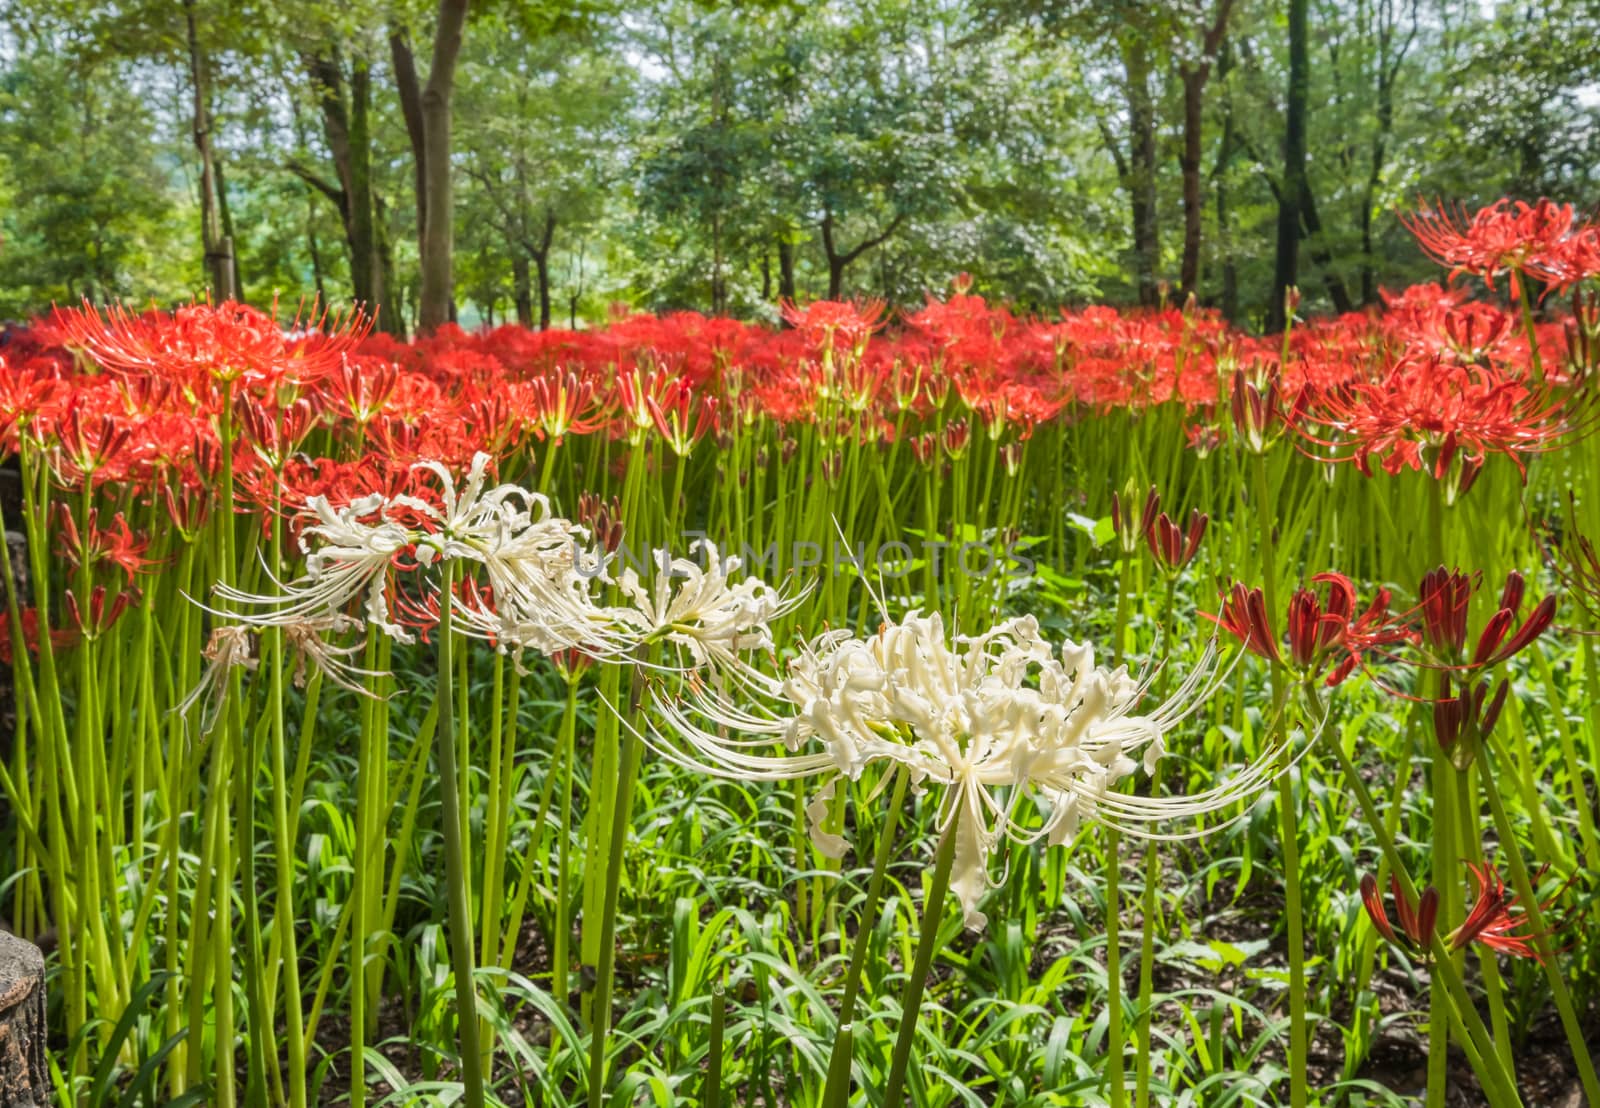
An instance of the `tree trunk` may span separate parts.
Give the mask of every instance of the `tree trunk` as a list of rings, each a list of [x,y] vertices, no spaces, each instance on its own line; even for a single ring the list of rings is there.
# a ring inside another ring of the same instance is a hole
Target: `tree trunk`
[[[1305,177],[1306,143],[1305,125],[1309,90],[1308,15],[1309,0],[1289,0],[1289,75],[1285,117],[1284,172],[1280,191],[1273,289],[1268,308],[1268,331],[1281,331],[1287,324],[1285,298],[1288,289],[1296,284],[1298,276],[1298,243],[1302,224],[1301,204],[1307,190]]]
[[[1236,146],[1234,113],[1231,95],[1225,98],[1222,132],[1213,174],[1216,190],[1216,211],[1218,244],[1221,261],[1221,287],[1220,308],[1224,319],[1235,325],[1239,319],[1238,272],[1233,245],[1230,201],[1227,174]],[[1219,49],[1218,72],[1224,79],[1231,68],[1231,54],[1225,41]]]
[[[223,240],[229,244],[231,277],[234,298],[242,300],[244,296],[243,286],[236,235],[228,201],[228,193],[224,175],[223,164],[220,159],[214,159],[214,175],[220,220],[223,234]]]
[[[369,311],[380,311],[384,294],[381,269],[376,260],[372,184],[370,118],[370,74],[367,60],[358,56],[354,62],[350,79],[349,176],[348,184],[349,196],[352,287],[355,299]]]
[[[432,60],[427,83],[422,94],[424,176],[427,201],[426,216],[421,243],[421,285],[419,307],[419,330],[427,334],[453,319],[453,226],[451,104],[454,74],[461,46],[468,0],[440,0]]]
[[[511,254],[513,281],[513,296],[518,324],[524,328],[532,329],[533,324],[529,258],[520,250],[513,248]]]
[[[784,237],[780,237],[777,243],[779,270],[778,295],[781,300],[792,304],[796,297],[794,245]]]
[[[535,258],[539,304],[539,330],[544,331],[550,330],[552,313],[551,288],[548,260],[548,251]]]
[[[846,267],[867,251],[880,245],[892,236],[904,220],[904,213],[897,213],[884,230],[878,234],[867,238],[848,250],[841,251],[837,248],[834,233],[834,221],[832,211],[826,211],[820,225],[821,237],[829,271],[828,300],[839,300],[843,293],[843,278]]]
[[[1184,239],[1180,274],[1181,296],[1185,300],[1197,291],[1201,248],[1203,206],[1201,172],[1204,91],[1209,80],[1213,63],[1221,46],[1233,0],[1218,0],[1213,22],[1203,30],[1199,61],[1181,64],[1184,108],[1183,149],[1180,161],[1182,173],[1184,222]]]
[[[1314,197],[1307,182],[1302,191],[1300,207],[1313,262],[1322,269],[1324,285],[1336,311],[1342,314],[1353,310],[1354,306],[1344,282],[1332,267],[1332,258],[1326,246]]]
[[[200,160],[200,192],[202,233],[205,267],[213,297],[219,302],[237,299],[234,285],[231,241],[223,234],[217,202],[215,167],[210,137],[209,90],[205,59],[199,45],[194,0],[184,0],[188,50],[193,91],[193,141]]]
[[[1140,304],[1154,306],[1158,299],[1157,276],[1160,258],[1156,181],[1156,139],[1155,110],[1150,87],[1151,67],[1147,43],[1142,36],[1131,35],[1121,45],[1126,78],[1130,129],[1129,189],[1136,279]]]
[[[8,933],[0,932],[0,1104],[22,1108],[44,1108],[53,1103],[47,1053],[45,962],[39,948]]]
[[[425,147],[426,140],[421,105],[421,89],[414,58],[409,42],[401,32],[392,30],[389,39],[393,72],[402,113],[413,154],[413,173],[417,237],[420,248],[426,224],[427,190]]]

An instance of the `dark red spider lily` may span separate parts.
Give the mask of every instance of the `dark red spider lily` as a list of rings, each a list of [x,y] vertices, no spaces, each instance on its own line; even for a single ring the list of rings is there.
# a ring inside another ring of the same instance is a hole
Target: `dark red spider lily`
[[[1339,684],[1364,660],[1366,652],[1410,641],[1412,634],[1389,609],[1390,593],[1380,588],[1367,608],[1356,614],[1356,591],[1353,583],[1342,574],[1325,573],[1314,576],[1310,584],[1326,586],[1324,594],[1303,586],[1291,596],[1287,611],[1287,660],[1280,651],[1279,641],[1261,590],[1234,583],[1226,593],[1220,614],[1201,613],[1238,638],[1251,651],[1273,662],[1286,664],[1307,680],[1327,672],[1324,683],[1331,687]]]
[[[1481,584],[1481,575],[1469,575],[1439,567],[1425,574],[1418,593],[1421,639],[1438,656],[1433,663],[1438,667],[1475,670],[1501,663],[1527,647],[1552,624],[1556,609],[1555,595],[1546,596],[1524,617],[1520,615],[1525,591],[1525,580],[1514,570],[1508,576],[1499,599],[1499,605],[1480,631],[1470,657],[1465,653],[1469,635],[1468,611],[1473,596]]]
[[[108,562],[125,573],[127,584],[131,585],[135,575],[147,572],[158,563],[143,557],[150,542],[134,533],[122,513],[117,512],[108,528],[101,528],[98,523],[98,509],[91,508],[86,516],[87,532],[81,530],[73,511],[66,504],[57,504],[57,552],[76,567],[92,567],[101,562]]]
[[[1441,749],[1452,757],[1458,766],[1475,752],[1475,746],[1491,733],[1503,708],[1509,688],[1509,682],[1502,678],[1492,697],[1488,693],[1489,682],[1468,682],[1462,684],[1453,696],[1450,692],[1449,676],[1445,674],[1439,697],[1432,702],[1432,714],[1435,737]]]
[[[1264,379],[1252,378],[1241,369],[1234,372],[1231,408],[1236,435],[1247,453],[1262,454],[1295,422],[1299,403],[1286,406],[1283,398],[1281,374],[1275,369],[1266,374]]]
[[[645,401],[656,429],[674,453],[680,457],[686,457],[709,431],[715,430],[717,423],[717,402],[714,397],[696,394],[685,381],[680,380],[667,396],[647,395]]]
[[[40,647],[39,635],[40,631],[39,614],[36,607],[20,609],[19,618],[22,638],[26,649],[31,654],[38,655]],[[9,665],[14,662],[14,645],[11,620],[0,618],[0,662]],[[76,640],[76,634],[71,628],[51,629],[49,635],[52,652],[58,652],[67,648]]]
[[[1209,522],[1209,515],[1192,508],[1186,528],[1180,528],[1165,512],[1161,512],[1144,536],[1157,563],[1168,575],[1178,573],[1194,559]]]
[[[1531,915],[1518,906],[1516,894],[1508,892],[1504,880],[1493,866],[1468,861],[1467,865],[1477,886],[1476,900],[1463,923],[1446,937],[1451,950],[1461,950],[1475,941],[1502,953],[1544,961],[1535,944],[1552,932],[1531,932]],[[1565,884],[1548,899],[1539,904],[1541,914],[1550,911],[1565,888]],[[1546,864],[1532,877],[1535,884],[1549,870]]]
[[[1130,556],[1137,551],[1142,537],[1149,534],[1159,510],[1160,498],[1157,488],[1151,486],[1145,499],[1143,508],[1137,520],[1126,512],[1122,505],[1122,497],[1126,497],[1130,505],[1137,495],[1137,485],[1131,477],[1120,494],[1113,490],[1110,509],[1114,532],[1118,537],[1123,553]]]
[[[87,639],[93,640],[108,631],[127,610],[139,601],[141,593],[135,588],[126,588],[111,596],[104,585],[95,585],[90,593],[87,612],[81,607],[75,592],[69,590],[64,598],[69,622]]]
[[[1252,652],[1276,664],[1281,662],[1277,636],[1266,608],[1262,590],[1249,588],[1242,583],[1236,581],[1224,594],[1224,602],[1219,614],[1201,613],[1241,641],[1244,646]]]
[[[1424,251],[1441,264],[1451,267],[1451,279],[1464,272],[1480,276],[1493,288],[1493,280],[1499,273],[1529,273],[1542,279],[1559,279],[1570,239],[1583,236],[1592,229],[1585,224],[1574,228],[1575,214],[1573,206],[1542,199],[1533,204],[1501,199],[1469,216],[1463,207],[1421,203],[1416,213],[1400,217]],[[1515,282],[1511,294],[1518,294]]]
[[[1544,961],[1535,944],[1552,932],[1530,932],[1531,917],[1517,905],[1516,895],[1508,893],[1504,880],[1492,864],[1466,862],[1477,888],[1475,900],[1462,923],[1442,938],[1451,951],[1463,950],[1475,941],[1501,953]],[[1423,890],[1415,906],[1404,896],[1397,878],[1391,875],[1390,887],[1401,929],[1397,933],[1378,892],[1376,881],[1370,874],[1360,879],[1363,904],[1376,929],[1390,942],[1426,954],[1437,917],[1438,893],[1431,885]],[[1539,906],[1541,913],[1550,911],[1565,888],[1565,884]],[[1536,884],[1549,869],[1546,864],[1532,878]]]
[[[1373,876],[1367,873],[1361,877],[1360,887],[1363,904],[1369,917],[1379,932],[1391,943],[1424,952],[1428,949],[1436,921],[1439,899],[1438,891],[1430,885],[1424,889],[1415,905],[1404,894],[1398,878],[1390,874],[1390,888],[1401,930],[1396,932]]]
[[[579,497],[577,519],[589,529],[598,545],[608,552],[615,553],[621,546],[624,528],[620,503],[614,495],[609,502],[590,492],[584,490]]]

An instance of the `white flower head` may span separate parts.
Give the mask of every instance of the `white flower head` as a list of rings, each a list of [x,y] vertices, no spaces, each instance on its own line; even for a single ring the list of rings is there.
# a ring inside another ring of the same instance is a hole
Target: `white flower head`
[[[991,885],[988,861],[1003,841],[1064,843],[1086,819],[1118,827],[1138,836],[1163,837],[1149,825],[1179,818],[1195,818],[1233,807],[1270,783],[1279,759],[1275,749],[1224,785],[1192,797],[1138,797],[1115,791],[1116,784],[1142,767],[1149,772],[1166,751],[1165,736],[1210,696],[1218,681],[1214,640],[1199,663],[1166,701],[1140,712],[1148,687],[1121,668],[1098,666],[1090,646],[1068,642],[1053,650],[1032,616],[1007,619],[980,635],[947,634],[941,615],[913,613],[865,638],[829,631],[800,650],[766,711],[734,707],[724,698],[699,694],[663,713],[664,732],[689,744],[686,751],[659,732],[654,741],[681,762],[730,777],[777,779],[818,774],[831,779],[808,809],[815,843],[827,854],[841,850],[841,842],[821,825],[837,777],[856,778],[870,762],[897,763],[922,787],[942,786],[938,827],[957,836],[951,882],[970,928],[981,929],[986,921],[977,904]],[[1023,822],[1027,810],[1043,812],[1042,826]],[[761,754],[781,741],[793,754]]]

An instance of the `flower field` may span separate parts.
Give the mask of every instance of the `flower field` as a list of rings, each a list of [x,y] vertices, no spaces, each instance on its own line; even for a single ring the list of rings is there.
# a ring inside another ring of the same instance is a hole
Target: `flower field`
[[[1600,230],[1547,201],[1411,218],[1442,279],[1385,295],[1386,307],[1251,336],[1192,304],[1135,312],[1092,307],[1029,319],[958,287],[915,311],[823,301],[787,308],[781,330],[696,314],[623,316],[591,331],[440,330],[402,343],[360,315],[198,303],[172,312],[59,308],[0,345],[0,426],[21,493],[6,499],[5,634],[16,723],[2,767],[6,920],[48,950],[52,1075],[61,1104],[954,1105],[1539,1105],[1600,1103],[1600,949],[1593,914],[1600,860],[1600,445]]]

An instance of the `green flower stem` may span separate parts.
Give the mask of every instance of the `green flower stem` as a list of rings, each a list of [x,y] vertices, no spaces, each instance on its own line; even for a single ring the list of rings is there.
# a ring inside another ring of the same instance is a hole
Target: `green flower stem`
[[[951,817],[939,845],[929,891],[924,903],[919,936],[913,966],[904,987],[901,1000],[901,1015],[883,1101],[884,1108],[897,1108],[901,1104],[907,1070],[915,1038],[915,1031],[926,981],[936,944],[952,867],[961,814],[960,807],[953,796]]]
[[[1290,772],[1286,768],[1276,777],[1286,904],[1286,934],[1290,974],[1289,991],[1290,1041],[1287,1053],[1290,1082],[1290,1101],[1292,1108],[1304,1108],[1308,1101],[1305,960],[1297,815]],[[1271,506],[1266,455],[1255,454],[1252,467],[1254,509],[1260,530],[1260,556],[1262,560],[1263,601],[1271,619],[1283,616],[1277,602],[1277,563],[1274,536],[1275,514]],[[1279,666],[1273,665],[1271,676],[1276,726],[1283,726],[1286,694]]]
[[[463,816],[459,803],[453,679],[452,602],[455,573],[453,561],[443,561],[437,651],[439,716],[435,731],[441,803],[441,828],[445,851],[451,951],[457,1006],[458,1052],[465,1091],[464,1102],[469,1108],[482,1108],[484,1101],[474,970],[474,957],[468,874],[463,853]],[[359,1082],[362,1065],[355,1059],[353,1079]],[[360,988],[360,974],[355,974],[353,987]]]
[[[1600,1083],[1570,995],[1556,961],[1544,915],[1503,802],[1489,774],[1489,765],[1484,761],[1484,788],[1503,854],[1508,860],[1514,889],[1531,925],[1534,944],[1558,1011],[1588,1104],[1600,1106]]]
[[[589,1108],[599,1108],[603,1100],[606,1071],[606,1043],[609,1035],[612,995],[614,982],[616,921],[626,837],[631,821],[632,802],[640,758],[641,741],[635,736],[643,693],[643,669],[633,668],[633,679],[626,716],[619,733],[621,749],[617,790],[614,796],[600,928],[596,983],[591,1018],[588,1101]]]
[[[1459,1042],[1493,1105],[1520,1105],[1521,1101],[1499,1062],[1491,1037],[1466,992],[1461,976],[1442,941],[1437,934],[1430,937],[1431,964],[1436,971],[1432,978],[1435,983],[1443,982],[1450,1002],[1443,1005],[1447,1018],[1457,1029]],[[1356,797],[1365,819],[1374,832],[1392,873],[1400,883],[1402,894],[1415,902],[1417,890],[1359,772],[1339,741],[1328,743],[1334,751],[1346,783]]]

